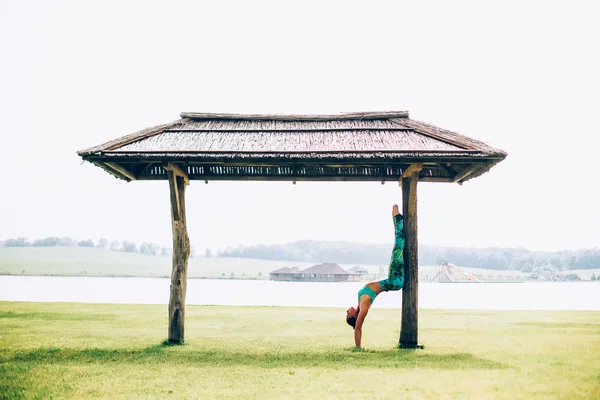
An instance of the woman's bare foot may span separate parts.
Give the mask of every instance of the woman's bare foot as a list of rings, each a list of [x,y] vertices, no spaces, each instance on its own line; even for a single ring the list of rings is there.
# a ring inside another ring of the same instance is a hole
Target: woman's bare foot
[[[398,205],[394,205],[392,210],[392,214],[394,218],[395,216],[400,214],[399,210]]]

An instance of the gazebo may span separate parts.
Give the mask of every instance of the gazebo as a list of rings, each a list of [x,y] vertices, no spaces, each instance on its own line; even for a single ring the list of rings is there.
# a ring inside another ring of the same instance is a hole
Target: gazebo
[[[417,227],[417,182],[455,182],[460,184],[481,175],[506,157],[506,153],[484,143],[426,123],[410,119],[407,111],[395,112],[367,112],[330,115],[301,115],[227,114],[184,112],[179,120],[143,130],[79,152],[78,155],[124,181],[168,180],[170,189],[173,241],[173,260],[170,293],[168,342],[183,343],[187,270],[190,248],[186,225],[185,189],[191,180],[243,180],[298,181],[354,181],[397,182],[402,189],[405,236],[405,285],[403,289],[400,347],[409,348],[421,347],[418,342],[418,250]]]

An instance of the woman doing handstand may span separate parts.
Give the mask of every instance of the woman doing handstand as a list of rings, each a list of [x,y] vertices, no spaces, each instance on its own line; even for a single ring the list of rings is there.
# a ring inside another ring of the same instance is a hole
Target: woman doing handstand
[[[388,278],[378,281],[368,282],[358,293],[358,304],[357,308],[351,307],[347,310],[346,322],[354,328],[354,337],[356,348],[361,348],[362,330],[362,326],[369,310],[376,296],[384,291],[397,291],[403,288],[404,282],[404,265],[403,252],[405,241],[403,226],[403,218],[398,209],[398,205],[394,205],[392,210],[395,232],[395,241],[390,262]]]

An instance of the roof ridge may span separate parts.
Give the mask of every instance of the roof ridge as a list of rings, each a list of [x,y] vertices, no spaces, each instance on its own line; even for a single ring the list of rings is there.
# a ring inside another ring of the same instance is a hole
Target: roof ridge
[[[412,128],[402,127],[351,127],[329,128],[314,128],[310,129],[306,128],[292,128],[288,129],[278,128],[266,128],[262,129],[254,128],[250,129],[236,128],[227,129],[223,128],[219,129],[211,129],[207,128],[193,129],[188,128],[184,129],[180,129],[175,126],[164,131],[167,132],[189,132],[232,133],[232,132],[239,133],[276,132],[274,133],[291,132],[329,132],[358,131],[362,132],[367,131],[416,131]]]
[[[409,118],[409,111],[383,111],[381,112],[357,112],[333,114],[246,114],[214,113],[183,112],[179,115],[183,118],[187,118],[195,120],[209,120],[267,120],[296,121],[344,120],[371,119]]]

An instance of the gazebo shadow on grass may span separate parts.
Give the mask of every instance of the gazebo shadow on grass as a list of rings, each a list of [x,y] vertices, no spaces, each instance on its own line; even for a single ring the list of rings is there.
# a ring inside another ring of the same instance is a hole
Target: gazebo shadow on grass
[[[84,349],[71,349],[43,348],[27,352],[23,352],[7,358],[4,362],[50,363],[55,364],[84,363],[142,363],[153,364],[227,367],[244,366],[263,368],[329,368],[334,369],[342,367],[375,368],[381,369],[392,368],[428,368],[444,370],[487,370],[512,368],[510,365],[478,357],[468,353],[430,354],[403,349],[352,351],[347,349],[325,352],[296,352],[274,351],[252,352],[220,350],[198,350],[185,347],[161,344],[135,350],[94,348]]]

